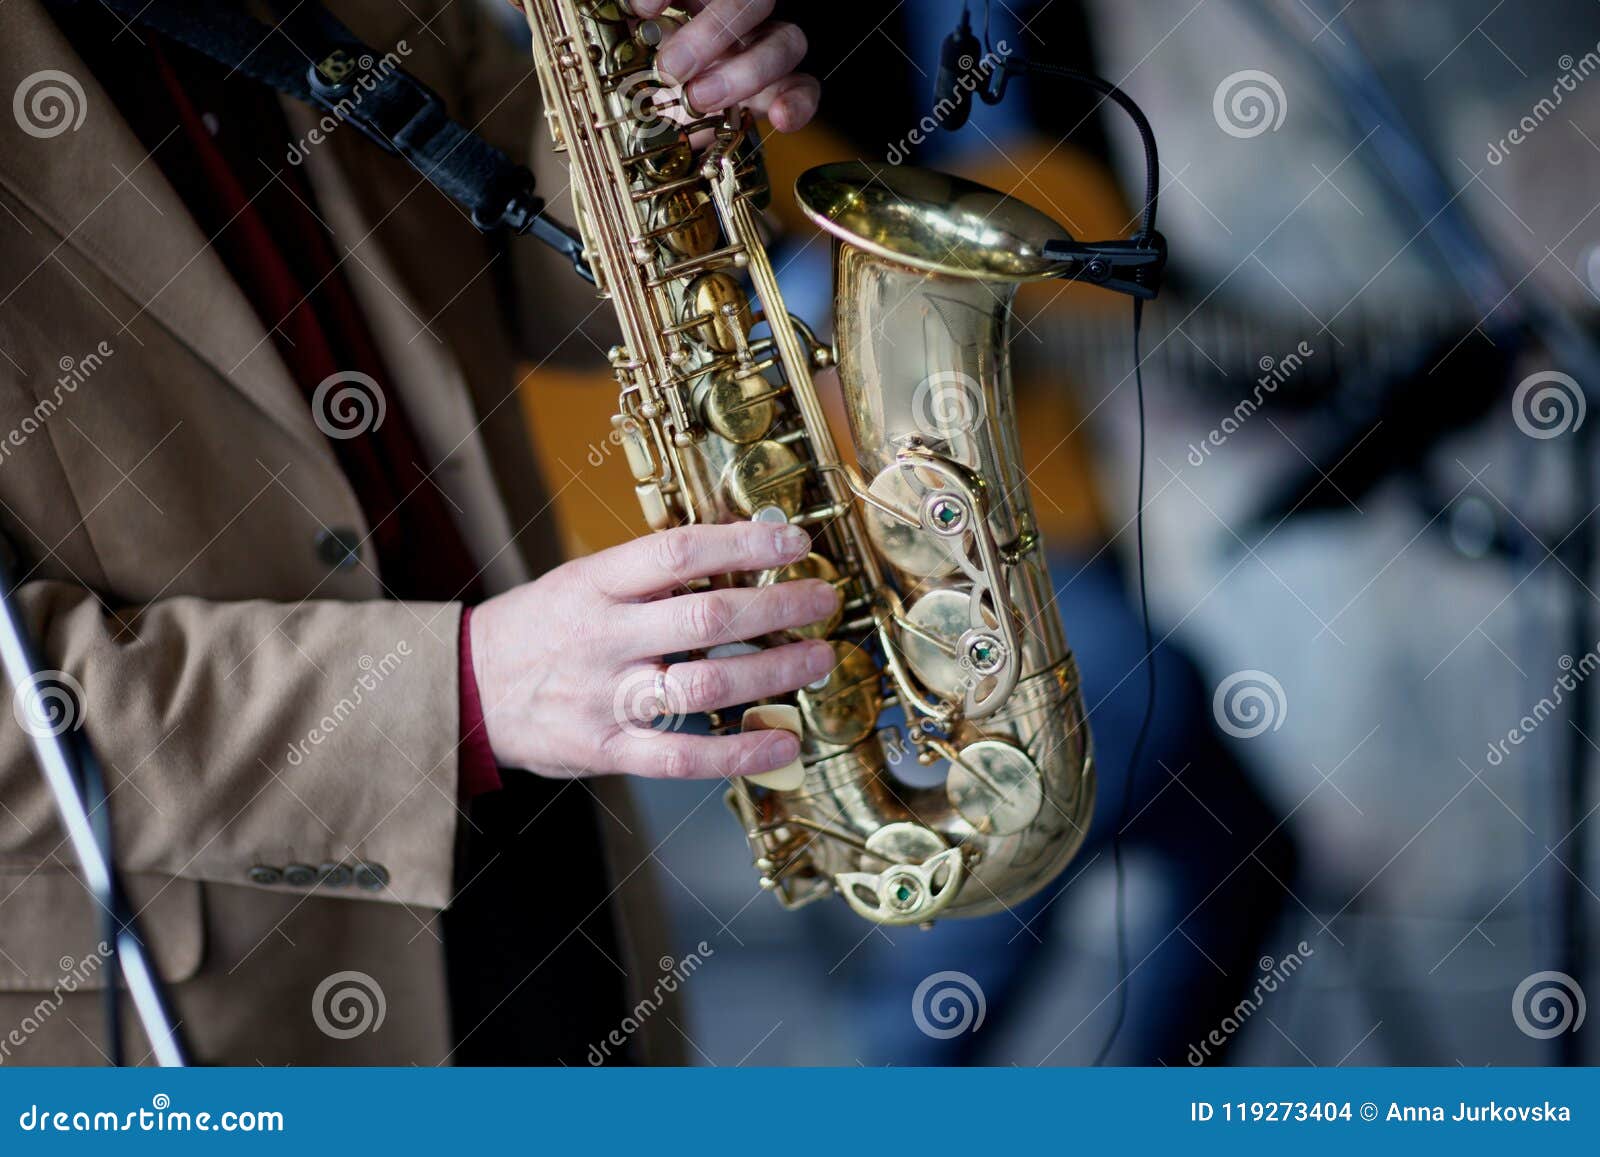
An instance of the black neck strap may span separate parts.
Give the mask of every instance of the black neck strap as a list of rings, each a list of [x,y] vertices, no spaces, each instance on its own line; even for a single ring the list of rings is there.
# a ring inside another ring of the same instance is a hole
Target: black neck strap
[[[380,54],[362,41],[315,0],[275,6],[286,9],[279,23],[269,26],[227,0],[45,0],[56,9],[103,7],[124,21],[166,36],[241,74],[309,104],[350,125],[386,151],[405,158],[423,178],[468,211],[474,226],[485,232],[506,228],[516,233],[532,233],[568,257],[582,277],[594,281],[577,235],[544,215],[544,201],[535,194],[533,174],[471,130],[451,119],[437,94],[402,69],[395,53]]]

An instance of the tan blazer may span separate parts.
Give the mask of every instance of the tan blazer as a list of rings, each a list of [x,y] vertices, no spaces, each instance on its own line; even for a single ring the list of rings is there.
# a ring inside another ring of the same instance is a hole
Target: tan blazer
[[[9,97],[43,69],[64,71],[82,88],[82,126],[45,137],[0,114],[0,525],[24,554],[21,597],[50,660],[82,688],[86,726],[107,769],[119,856],[197,1060],[211,1064],[442,1063],[450,1056],[439,913],[450,901],[457,820],[458,606],[385,601],[369,544],[356,565],[330,565],[328,534],[368,534],[355,497],[262,326],[168,183],[36,0],[0,4],[0,94]],[[495,251],[451,204],[353,131],[336,132],[305,159],[344,269],[364,307],[437,483],[453,505],[490,588],[503,589],[553,564],[556,535],[516,402],[515,359]],[[98,924],[19,724],[0,709],[0,1063],[100,1063]],[[332,5],[373,46],[407,45],[406,67],[442,94],[456,115],[516,152],[537,130],[533,68],[468,2]],[[570,786],[599,796],[614,872],[633,981],[649,990],[661,954],[646,859],[620,780]],[[320,1028],[312,1000],[325,978],[353,970],[380,986],[387,1012],[380,1030],[342,1039]],[[535,357],[550,354],[574,303],[593,304],[570,273],[521,242],[517,251],[546,289],[525,312]],[[674,1061],[670,1010],[651,1016],[641,1043],[652,1060]],[[529,880],[529,908],[560,879]],[[292,106],[298,132],[312,119]]]

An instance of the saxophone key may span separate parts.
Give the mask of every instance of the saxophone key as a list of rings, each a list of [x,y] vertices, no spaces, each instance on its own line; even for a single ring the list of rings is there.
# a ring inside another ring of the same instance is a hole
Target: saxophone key
[[[970,627],[972,604],[971,593],[957,588],[942,588],[927,591],[913,602],[898,625],[901,648],[911,672],[933,693],[943,698],[960,703],[972,678],[970,663],[964,660],[957,644]]]
[[[858,645],[845,640],[836,640],[832,643],[835,653],[834,667],[818,686],[809,687],[799,693],[800,708],[809,731],[825,742],[839,746],[853,745],[874,731],[882,708],[881,677],[876,661]]]
[[[763,440],[746,447],[730,465],[727,478],[727,486],[734,504],[747,516],[764,506],[778,506],[792,517],[801,509],[808,468],[791,448],[771,440]]]
[[[708,272],[697,277],[686,287],[680,320],[687,325],[698,340],[717,353],[730,353],[744,345],[753,321],[748,298],[734,278],[723,272]]]
[[[715,247],[720,236],[720,231],[709,196],[702,190],[685,189],[658,200],[652,215],[650,236],[661,240],[669,250],[680,257],[696,257],[707,253]]]
[[[950,804],[978,833],[986,835],[1007,835],[1023,831],[1032,824],[1043,804],[1043,782],[1037,766],[1020,748],[1001,740],[984,738],[970,743],[958,750],[935,740],[935,745],[950,763],[945,785]]]
[[[741,445],[748,445],[759,441],[766,436],[777,416],[776,400],[780,395],[762,375],[731,370],[718,370],[704,376],[695,391],[702,419],[709,428],[722,437]]]
[[[905,574],[919,578],[936,578],[952,573],[958,566],[951,539],[924,528],[919,517],[919,498],[897,464],[880,471],[868,488],[869,501],[864,504],[864,520],[873,543],[888,561]]]

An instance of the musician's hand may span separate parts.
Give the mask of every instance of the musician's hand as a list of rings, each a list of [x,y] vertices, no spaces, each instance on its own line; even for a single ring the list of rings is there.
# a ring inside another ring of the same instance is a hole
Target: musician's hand
[[[712,778],[761,772],[784,766],[798,754],[795,737],[780,730],[714,737],[659,730],[662,720],[758,700],[798,689],[829,673],[833,649],[824,641],[794,642],[750,654],[665,665],[660,656],[745,640],[824,620],[838,607],[839,595],[828,583],[812,580],[675,595],[688,580],[726,573],[767,570],[801,558],[810,549],[810,537],[800,528],[746,522],[670,529],[567,564],[477,607],[470,621],[472,656],[490,744],[499,764],[555,777],[626,773],[662,778]]]
[[[741,103],[768,118],[776,130],[788,132],[802,128],[816,112],[821,87],[815,78],[796,71],[808,45],[803,32],[793,24],[771,20],[775,0],[688,0],[687,7],[694,11],[689,21],[667,38],[657,57],[657,66],[675,82],[682,84],[689,103],[700,113],[718,112],[732,103]],[[645,18],[659,15],[673,0],[633,0],[634,11]]]

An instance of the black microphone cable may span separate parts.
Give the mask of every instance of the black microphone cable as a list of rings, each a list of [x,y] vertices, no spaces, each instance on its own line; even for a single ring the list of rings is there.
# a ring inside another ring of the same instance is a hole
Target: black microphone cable
[[[1133,296],[1133,351],[1138,423],[1138,457],[1135,518],[1137,575],[1144,650],[1141,661],[1146,671],[1146,701],[1124,778],[1111,843],[1115,880],[1115,938],[1118,981],[1114,1021],[1093,1062],[1098,1067],[1105,1062],[1126,1021],[1130,972],[1127,930],[1126,875],[1121,839],[1135,793],[1134,789],[1153,719],[1157,693],[1155,650],[1149,606],[1144,527],[1147,443],[1147,419],[1142,375],[1141,336],[1143,297]],[[1116,104],[1131,118],[1139,134],[1145,161],[1145,188],[1138,239],[1142,243],[1163,246],[1155,230],[1159,192],[1159,161],[1154,131],[1139,105],[1116,85],[1096,75],[1066,66],[1013,57],[1005,59],[997,71],[998,87],[992,92],[985,86],[967,89],[955,69],[971,70],[960,62],[975,60],[978,44],[971,29],[970,13],[964,1],[960,25],[942,44],[935,86],[935,102],[950,104],[942,126],[954,132],[967,122],[974,94],[993,105],[1003,98],[1007,82],[1014,75],[1038,74],[1081,84]],[[984,0],[983,49],[991,54],[990,29],[991,2]],[[1153,296],[1161,274],[1158,266],[1150,275],[1149,296]]]

